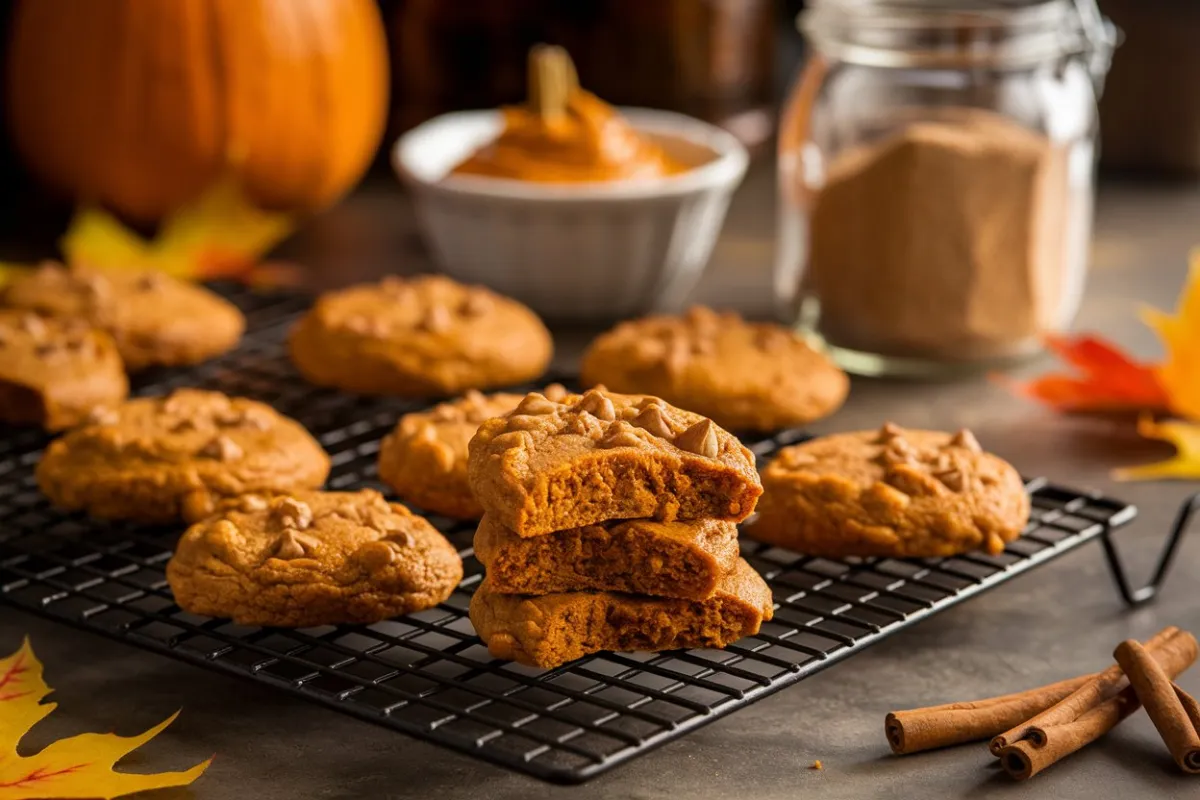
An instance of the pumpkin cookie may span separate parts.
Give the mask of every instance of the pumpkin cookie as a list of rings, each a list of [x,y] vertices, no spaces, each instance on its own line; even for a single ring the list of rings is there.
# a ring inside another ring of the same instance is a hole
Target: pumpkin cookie
[[[655,651],[690,648],[720,648],[759,631],[762,622],[773,618],[773,603],[770,589],[749,564],[740,558],[732,572],[724,577],[712,598],[696,601],[668,598],[650,598],[610,592],[570,592],[536,596],[501,594],[493,589],[490,575],[480,584],[470,603],[470,619],[494,657],[548,669],[598,651]]]
[[[255,626],[305,627],[347,623],[370,623],[435,606],[447,598],[462,578],[462,563],[453,546],[425,520],[398,504],[388,504],[377,491],[365,490],[354,492],[305,492],[268,499],[258,495],[245,495],[225,510],[192,526],[182,537],[165,571],[177,604],[186,611]]]
[[[426,511],[462,519],[478,519],[484,513],[471,492],[467,477],[468,443],[483,421],[511,411],[522,399],[524,395],[505,393],[486,395],[469,389],[462,398],[442,403],[429,410],[403,415],[395,428],[381,443],[378,467],[379,477],[403,499]],[[561,400],[568,392],[556,383],[545,390],[546,395]]]
[[[290,338],[291,358],[302,375],[314,384],[370,395],[427,396],[454,394],[466,389],[510,385],[535,379],[545,371],[552,354],[551,336],[537,316],[525,306],[480,287],[466,286],[440,276],[425,276],[407,280],[388,278],[377,284],[361,285],[323,295],[293,329]]]
[[[81,322],[40,317],[32,312],[0,309],[0,422],[40,425],[49,430],[57,430],[79,424],[96,408],[120,403],[128,395],[128,384],[120,357],[112,340],[108,335]]]
[[[850,386],[847,377],[835,364],[787,329],[773,324],[747,322],[736,314],[695,307],[683,316],[654,316],[626,322],[597,338],[582,358],[583,385],[603,384],[614,391],[651,394],[710,418],[728,430],[764,431],[803,425],[832,413],[842,405]]]
[[[736,523],[710,520],[663,522],[648,520],[616,521],[559,531],[541,536],[523,538],[484,516],[474,537],[475,555],[486,568],[492,590],[499,593],[536,595],[585,590],[604,590],[702,601],[713,595],[724,576],[734,568],[739,553]]]
[[[879,430],[831,435],[783,449],[763,473],[764,491],[757,520],[745,529],[747,537],[807,554],[835,557],[850,556],[930,557],[951,555],[982,547],[992,554],[1001,552],[1007,542],[1019,536],[1029,517],[1030,501],[1017,470],[1002,459],[982,451],[974,436],[965,429],[955,434],[903,429],[889,423]]]
[[[164,398],[138,398],[94,415],[89,422],[50,444],[36,470],[39,487],[56,505],[69,510],[85,510],[96,517],[165,523],[182,517],[193,520],[211,512],[219,499],[251,492],[280,493],[321,486],[331,465],[322,448],[301,425],[258,402],[206,391],[181,389]]]
[[[573,394],[559,403],[532,392],[508,415],[485,421],[469,444],[469,481],[475,497],[493,521],[525,537],[618,519],[653,518],[662,521],[705,519],[740,521],[750,514],[762,490],[752,454],[737,439],[702,416],[673,407],[658,398],[617,394],[596,387],[581,396]]]
[[[96,270],[75,265],[69,269],[49,262],[26,276],[15,278],[0,296],[0,305],[29,309],[47,316],[81,319],[110,333],[128,370],[135,371],[153,365],[175,366],[194,364],[224,353],[236,346],[246,325],[243,315],[234,305],[204,288],[152,271],[118,270]]]

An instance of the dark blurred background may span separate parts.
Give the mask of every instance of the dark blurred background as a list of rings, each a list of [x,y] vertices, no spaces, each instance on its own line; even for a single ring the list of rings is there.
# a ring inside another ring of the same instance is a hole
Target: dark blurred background
[[[519,102],[524,94],[525,53],[540,40],[564,45],[575,58],[583,85],[613,103],[670,108],[721,124],[741,138],[758,158],[770,158],[776,113],[782,96],[803,58],[803,44],[794,24],[804,0],[378,0],[388,35],[392,77],[389,128],[367,181],[391,181],[385,154],[397,133],[443,111]],[[1200,70],[1200,51],[1191,32],[1200,30],[1200,3],[1195,0],[1101,0],[1101,7],[1126,33],[1126,41],[1116,55],[1102,107],[1104,165],[1107,169],[1190,177],[1200,172],[1200,99],[1194,89]],[[71,207],[39,190],[17,160],[5,128],[0,144],[0,241],[19,242],[18,251],[43,252],[63,228]],[[0,41],[7,53],[14,0],[0,0]],[[0,259],[21,256],[9,246]]]
[[[801,61],[802,45],[794,24],[804,0],[473,0],[464,3],[441,0],[378,0],[388,36],[392,84],[388,130],[367,180],[391,180],[386,154],[396,134],[444,111],[518,103],[524,98],[526,53],[533,43],[548,42],[565,45],[576,61],[583,85],[612,103],[674,109],[724,125],[761,155],[769,149],[779,97]],[[0,145],[0,238],[11,242],[18,232],[22,250],[40,250],[60,232],[70,214],[70,206],[43,193],[17,161],[6,126]],[[15,0],[0,0],[0,39],[7,55]]]

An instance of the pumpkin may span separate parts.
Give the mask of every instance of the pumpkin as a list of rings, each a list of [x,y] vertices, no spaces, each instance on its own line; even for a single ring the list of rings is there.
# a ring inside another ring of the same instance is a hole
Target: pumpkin
[[[98,203],[134,222],[155,222],[188,202],[231,171],[251,200],[264,208],[304,212],[319,209],[342,196],[369,166],[383,133],[388,99],[386,41],[375,0],[25,0],[14,11],[9,70],[10,125],[16,147],[33,173],[79,202]]]

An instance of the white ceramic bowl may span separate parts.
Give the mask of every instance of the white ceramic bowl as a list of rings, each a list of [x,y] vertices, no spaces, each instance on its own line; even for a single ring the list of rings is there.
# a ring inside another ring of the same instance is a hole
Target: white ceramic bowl
[[[453,176],[448,173],[476,149],[499,135],[503,121],[498,111],[457,112],[434,118],[400,137],[392,152],[394,170],[411,189],[422,230],[443,272],[461,281],[483,284],[528,304],[544,317],[562,320],[608,320],[658,310],[677,311],[707,265],[733,192],[744,177],[748,161],[746,150],[733,136],[712,125],[675,113],[644,109],[620,109],[635,128],[659,142],[672,157],[694,168],[666,178],[583,184],[547,184],[481,176]]]

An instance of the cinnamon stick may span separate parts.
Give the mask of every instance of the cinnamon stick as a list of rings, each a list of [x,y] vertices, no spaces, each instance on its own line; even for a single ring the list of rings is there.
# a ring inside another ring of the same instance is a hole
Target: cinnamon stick
[[[999,757],[1002,750],[1009,745],[1027,738],[1031,739],[1035,746],[1044,746],[1043,728],[1063,725],[1075,721],[1104,701],[1113,698],[1127,683],[1119,666],[1115,664],[1097,674],[1071,694],[1049,708],[995,736],[989,744],[989,749],[993,755]],[[1181,631],[1177,627],[1169,626],[1146,641],[1146,648],[1156,655],[1163,646]]]
[[[1175,685],[1159,663],[1137,641],[1127,640],[1116,647],[1114,656],[1127,677],[1137,697],[1146,710],[1176,763],[1184,771],[1193,774],[1200,773],[1200,706],[1191,696]]]
[[[1094,741],[1136,710],[1140,705],[1137,694],[1126,678],[1122,677],[1112,680],[1110,667],[1062,701],[1023,725],[1002,735],[1010,743],[999,750],[1000,763],[1009,775],[1018,780],[1026,779]],[[1169,628],[1152,638],[1145,646],[1166,674],[1173,678],[1192,664],[1198,655],[1196,638],[1189,633]]]
[[[977,701],[963,702],[889,713],[885,719],[885,734],[894,753],[902,755],[989,738],[1009,729],[1054,705],[1095,676],[1089,674],[1024,691]]]

